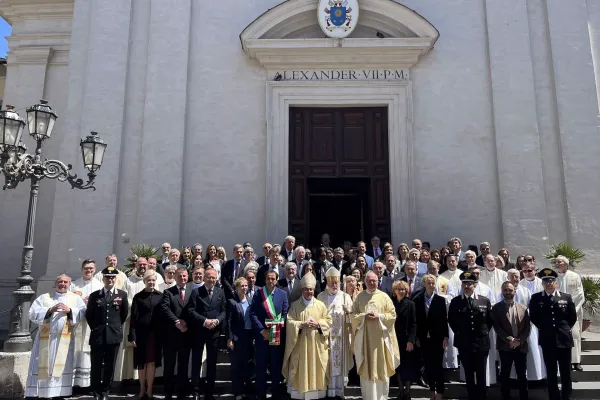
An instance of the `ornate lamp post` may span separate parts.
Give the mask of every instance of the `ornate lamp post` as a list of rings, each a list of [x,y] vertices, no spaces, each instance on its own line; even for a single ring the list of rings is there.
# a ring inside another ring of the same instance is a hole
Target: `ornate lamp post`
[[[5,110],[0,112],[0,169],[5,179],[3,189],[15,189],[20,182],[31,179],[28,214],[20,275],[17,279],[20,287],[13,292],[14,304],[11,314],[8,340],[4,343],[4,352],[22,352],[31,350],[32,343],[29,327],[29,309],[35,293],[32,289],[31,265],[33,253],[33,242],[37,201],[40,181],[44,178],[56,179],[62,182],[68,182],[73,189],[96,189],[93,185],[97,170],[101,167],[107,144],[94,132],[80,141],[84,166],[88,171],[88,181],[84,183],[77,175],[70,173],[72,165],[65,165],[62,161],[42,159],[42,143],[51,137],[57,116],[45,100],[41,100],[39,104],[27,108],[27,123],[29,134],[36,142],[35,154],[26,154],[26,148],[21,140],[26,122],[14,111],[14,107],[8,105]]]

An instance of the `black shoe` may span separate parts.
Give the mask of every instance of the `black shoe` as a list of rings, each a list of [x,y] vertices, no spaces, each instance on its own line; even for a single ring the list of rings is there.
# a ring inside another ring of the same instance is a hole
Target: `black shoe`
[[[426,388],[430,387],[425,383],[425,382],[422,377],[418,379],[416,383],[420,386]]]
[[[573,364],[573,370],[578,371],[583,371],[583,369],[579,363],[575,364]]]

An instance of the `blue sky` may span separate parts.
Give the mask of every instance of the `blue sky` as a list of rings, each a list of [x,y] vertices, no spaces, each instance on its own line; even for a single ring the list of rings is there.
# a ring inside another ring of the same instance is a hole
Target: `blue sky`
[[[0,57],[6,57],[7,51],[8,50],[7,43],[5,37],[10,35],[11,33],[11,26],[7,23],[3,20],[5,19],[0,18]]]

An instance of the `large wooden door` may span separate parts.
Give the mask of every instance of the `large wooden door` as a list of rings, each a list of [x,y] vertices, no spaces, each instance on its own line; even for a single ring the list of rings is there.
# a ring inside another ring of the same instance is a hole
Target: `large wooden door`
[[[390,240],[390,207],[387,108],[375,107],[371,108],[291,108],[290,113],[289,232],[296,237],[298,243],[306,243],[309,231],[308,200],[309,195],[307,182],[308,178],[369,178],[369,225],[365,230],[365,240],[374,235],[378,235],[384,240]],[[354,217],[340,215],[340,219]]]

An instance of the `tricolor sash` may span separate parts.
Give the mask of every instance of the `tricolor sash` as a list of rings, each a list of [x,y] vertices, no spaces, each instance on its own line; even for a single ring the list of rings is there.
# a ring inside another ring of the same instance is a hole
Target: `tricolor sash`
[[[269,330],[269,345],[280,345],[281,335],[281,330],[285,322],[281,316],[282,314],[276,315],[275,309],[272,298],[272,292],[268,294],[266,286],[265,288],[264,286],[260,292],[263,301],[263,305],[266,311],[268,317],[265,321],[265,325]]]
[[[49,365],[50,356],[49,352],[50,332],[50,320],[46,320],[40,328],[39,339],[39,346],[38,373],[39,379],[49,379],[49,371],[52,370],[52,377],[56,378],[62,376],[64,371],[65,365],[68,355],[73,327],[71,322],[65,314],[66,320],[60,335],[59,341],[53,367]],[[44,297],[44,307],[50,308],[55,304],[53,298],[47,293]],[[70,296],[77,296],[69,292],[65,299],[68,306],[73,309],[75,305]]]

